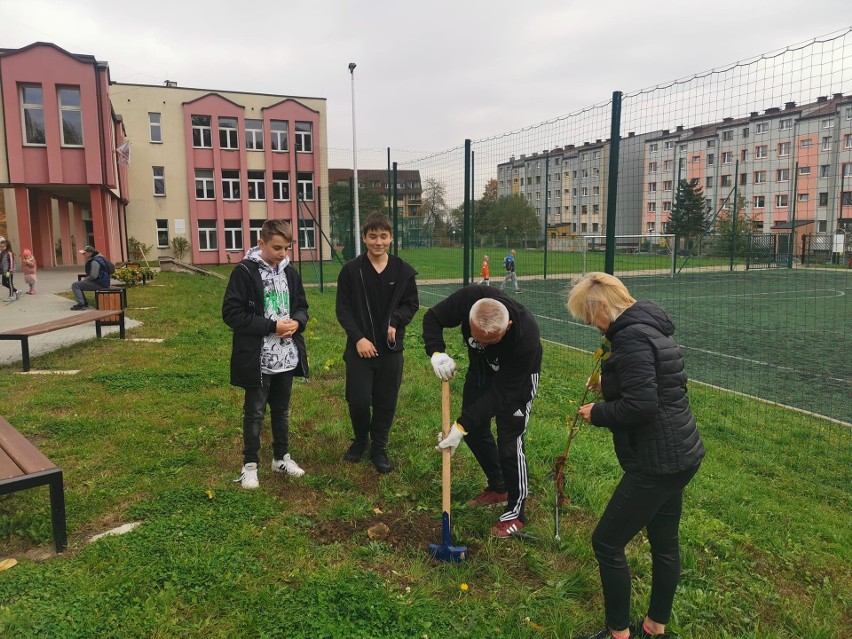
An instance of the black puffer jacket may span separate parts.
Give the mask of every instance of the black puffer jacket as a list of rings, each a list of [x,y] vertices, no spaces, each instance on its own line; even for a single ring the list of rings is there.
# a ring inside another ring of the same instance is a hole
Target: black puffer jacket
[[[639,300],[611,324],[605,335],[611,343],[611,355],[603,362],[601,371],[602,393],[605,401],[594,406],[591,413],[593,425],[611,428],[616,453],[622,468],[627,471],[655,474],[670,474],[696,467],[706,453],[690,407],[687,392],[687,378],[680,349],[673,338],[674,324],[666,312],[651,301]]]

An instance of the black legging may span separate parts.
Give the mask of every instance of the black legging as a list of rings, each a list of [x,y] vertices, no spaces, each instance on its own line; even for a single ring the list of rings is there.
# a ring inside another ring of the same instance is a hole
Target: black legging
[[[666,624],[670,621],[673,599],[680,575],[680,560],[678,532],[682,509],[683,490],[699,469],[697,467],[669,475],[653,475],[629,472],[624,475],[615,490],[592,536],[592,541],[600,573],[605,603],[606,623],[609,628],[619,630],[627,628],[630,621],[630,604],[631,592],[630,575],[625,554],[625,546],[646,527],[652,555],[652,585],[648,616],[655,622]]]

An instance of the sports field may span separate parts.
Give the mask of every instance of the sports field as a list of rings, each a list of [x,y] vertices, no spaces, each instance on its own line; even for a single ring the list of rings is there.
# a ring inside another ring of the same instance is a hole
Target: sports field
[[[730,272],[726,271],[651,275],[620,276],[635,297],[654,300],[669,312],[677,327],[676,337],[683,348],[689,378],[845,422],[852,422],[852,350],[846,336],[852,317],[852,277],[849,270],[800,269],[787,268]],[[596,330],[573,320],[565,308],[568,279],[530,279],[520,281],[521,293],[513,295],[536,315],[544,339],[592,352],[600,338]],[[422,304],[431,305],[457,288],[457,284],[420,286]]]

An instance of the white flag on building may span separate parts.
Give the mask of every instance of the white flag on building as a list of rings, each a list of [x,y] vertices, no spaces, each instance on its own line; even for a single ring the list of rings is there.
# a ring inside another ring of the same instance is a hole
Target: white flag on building
[[[130,165],[130,140],[125,140],[125,142],[116,149],[117,159],[117,163],[120,165]]]

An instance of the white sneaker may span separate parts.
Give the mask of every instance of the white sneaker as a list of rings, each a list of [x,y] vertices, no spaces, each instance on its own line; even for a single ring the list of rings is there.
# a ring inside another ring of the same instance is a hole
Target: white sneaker
[[[234,481],[240,483],[243,489],[255,489],[259,487],[259,484],[257,472],[257,463],[247,463],[242,467],[242,471],[240,477]]]
[[[291,458],[290,454],[286,454],[281,460],[273,459],[272,464],[272,469],[274,472],[283,473],[295,477],[302,477],[306,472],[293,460]]]

